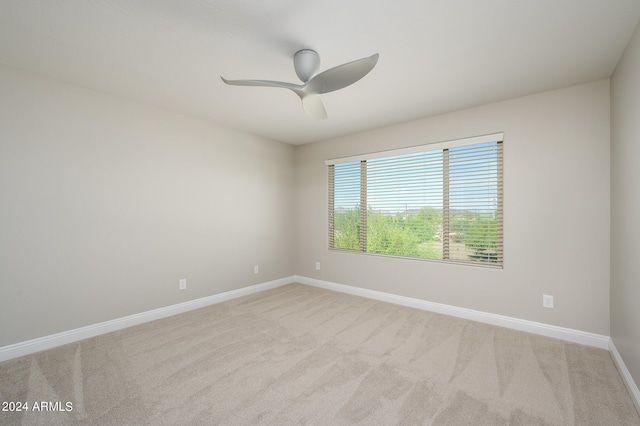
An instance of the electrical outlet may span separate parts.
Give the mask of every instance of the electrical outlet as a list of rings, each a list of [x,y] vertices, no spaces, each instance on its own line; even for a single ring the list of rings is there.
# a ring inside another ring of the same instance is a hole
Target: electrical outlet
[[[185,290],[186,288],[186,279],[180,279],[179,282],[179,290]]]
[[[254,274],[258,274],[259,272],[259,265],[254,265]]]
[[[554,306],[554,299],[552,295],[543,295],[543,307],[546,308],[553,308]]]
[[[316,270],[320,270],[321,269],[320,266],[320,262],[316,262],[315,264],[315,268]]]

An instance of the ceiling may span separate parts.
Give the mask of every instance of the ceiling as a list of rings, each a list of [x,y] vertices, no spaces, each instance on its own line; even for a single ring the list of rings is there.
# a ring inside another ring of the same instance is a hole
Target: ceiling
[[[610,77],[640,18],[640,0],[272,0],[0,0],[0,63],[191,116],[291,144],[303,144],[455,110]],[[231,79],[266,79],[299,83],[293,68],[293,54],[302,47],[316,50],[322,59],[320,71],[379,52],[380,60],[371,73],[352,86],[322,96],[329,118],[315,121],[304,114],[299,98],[291,91],[276,88],[226,86],[219,76]]]

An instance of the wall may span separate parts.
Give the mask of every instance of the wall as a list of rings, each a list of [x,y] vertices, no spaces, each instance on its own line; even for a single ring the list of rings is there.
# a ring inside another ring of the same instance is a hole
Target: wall
[[[487,312],[605,335],[609,335],[609,80],[596,82],[516,99],[299,147],[296,151],[296,273],[303,276]],[[327,174],[324,160],[334,158],[492,133],[504,132],[504,236],[505,264],[502,270],[448,264],[432,261],[396,259],[370,255],[327,251]],[[542,294],[555,296],[555,309],[542,308]],[[315,271],[315,261],[321,261],[321,271]]]
[[[292,275],[293,241],[291,209],[282,207],[293,204],[294,147],[248,135],[189,118],[5,67],[0,65],[0,290],[0,346],[35,338]],[[178,280],[186,277],[188,290],[178,291]],[[253,264],[260,264],[260,274],[253,275]]]
[[[611,337],[635,382],[640,384],[640,314],[638,310],[638,301],[640,301],[640,225],[638,221],[640,214],[640,26],[636,31],[627,48],[611,79]]]
[[[0,65],[0,324],[0,346],[2,346],[295,274],[607,335],[609,330],[609,84],[606,80],[466,110],[313,144],[294,147],[23,72]],[[505,268],[501,270],[332,252],[326,249],[326,159],[491,133],[505,132]],[[637,293],[623,293],[637,274],[630,256],[621,284],[612,291],[613,330],[618,348],[637,374],[637,360],[638,324],[630,308],[622,309]],[[627,152],[611,157],[615,168],[631,162],[620,173],[634,173],[633,156]],[[627,91],[629,78],[638,87],[633,71],[624,72],[624,60],[613,81]],[[628,193],[638,189],[629,187],[617,200],[627,203],[615,211],[638,217]],[[552,310],[542,308],[541,294],[554,294],[556,307]],[[188,278],[188,290],[177,291],[179,278]],[[253,264],[261,265],[260,275],[253,275]],[[314,270],[316,260],[321,262],[321,271]],[[625,150],[638,149],[627,142]],[[628,237],[625,244],[637,244]]]

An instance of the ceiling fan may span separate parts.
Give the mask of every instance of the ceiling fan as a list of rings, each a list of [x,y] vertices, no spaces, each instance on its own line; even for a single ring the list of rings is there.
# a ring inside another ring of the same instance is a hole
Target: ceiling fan
[[[301,98],[305,113],[312,118],[321,119],[327,119],[327,114],[319,95],[344,88],[358,81],[370,72],[377,63],[379,54],[377,53],[371,56],[343,64],[322,72],[316,75],[320,64],[320,59],[318,53],[309,49],[303,49],[296,52],[294,56],[294,67],[296,74],[303,84],[298,84],[267,80],[227,80],[221,76],[222,81],[228,85],[277,87],[291,90]]]

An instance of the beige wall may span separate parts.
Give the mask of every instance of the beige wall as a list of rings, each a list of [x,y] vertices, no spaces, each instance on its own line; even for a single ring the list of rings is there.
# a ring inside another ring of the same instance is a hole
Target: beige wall
[[[466,110],[309,145],[294,147],[0,66],[0,324],[0,346],[296,274],[441,303],[609,335],[609,80],[601,81]],[[326,159],[496,132],[505,132],[505,268],[501,270],[332,252],[326,249]],[[542,309],[542,294],[555,296],[556,309]],[[178,279],[188,278],[188,290],[177,291]],[[253,275],[253,265],[260,264],[261,273]],[[315,271],[315,261],[321,262],[322,270]]]
[[[293,234],[291,229],[293,196],[294,147],[218,127],[211,124],[0,66],[0,290],[0,347],[34,338],[283,277],[293,275]],[[178,291],[178,279],[187,278],[187,291]],[[253,275],[253,264],[260,264],[260,274]]]
[[[523,319],[607,335],[609,330],[609,80],[596,82],[493,104],[327,141],[301,146],[296,149],[296,249],[295,268],[299,275]],[[340,157],[491,133],[504,132],[504,231],[505,267],[499,270],[423,261],[396,259],[370,255],[329,252],[327,248],[327,188],[325,159]],[[542,294],[554,295],[555,309],[542,308]],[[321,271],[315,271],[315,261],[321,262]]]
[[[611,337],[636,383],[640,383],[640,311],[637,306],[640,299],[640,109],[640,27],[638,27],[611,79]]]

